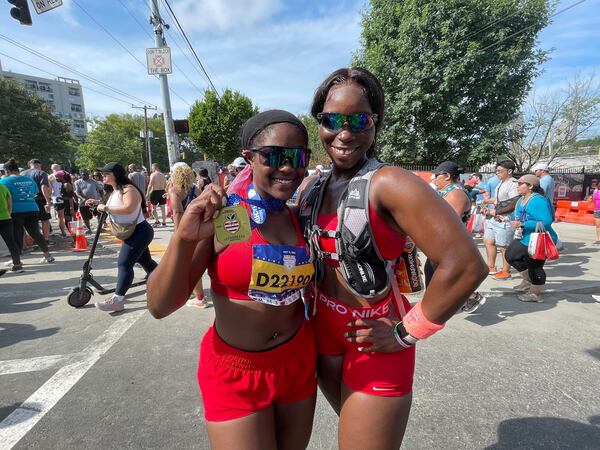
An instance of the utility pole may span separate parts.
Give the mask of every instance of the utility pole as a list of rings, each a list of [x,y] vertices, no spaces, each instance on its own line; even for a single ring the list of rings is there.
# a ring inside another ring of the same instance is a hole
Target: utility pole
[[[171,170],[173,166],[179,159],[179,145],[177,137],[174,131],[170,98],[167,75],[165,74],[159,74],[164,113],[163,115],[165,127],[165,136],[167,145],[169,164]],[[152,14],[150,21],[154,28],[156,48],[161,48],[166,46],[166,42],[163,33],[163,27],[169,28],[161,17],[158,6],[158,0],[151,0],[151,8]]]
[[[144,109],[144,132],[143,136],[145,140],[145,149],[148,156],[148,169],[150,172],[152,164],[152,160],[150,140],[148,125],[148,120],[147,113],[148,109],[156,110],[158,107],[153,107],[146,105],[140,107],[132,105],[132,108],[137,109]]]

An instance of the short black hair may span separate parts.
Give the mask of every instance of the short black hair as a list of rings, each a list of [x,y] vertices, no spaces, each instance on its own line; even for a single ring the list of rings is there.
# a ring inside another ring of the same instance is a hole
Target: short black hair
[[[342,68],[335,71],[328,76],[315,91],[311,108],[311,115],[316,119],[318,113],[322,112],[325,103],[329,92],[334,86],[352,82],[356,83],[363,87],[372,110],[378,117],[375,124],[376,136],[383,123],[385,102],[383,89],[379,81],[376,76],[366,69],[359,67],[354,68]],[[368,156],[373,156],[375,152],[376,137],[373,144],[367,153]]]
[[[14,158],[11,158],[5,162],[4,165],[4,170],[8,172],[18,172],[19,170],[18,164]]]
[[[497,162],[496,167],[502,167],[508,170],[512,170],[513,172],[516,170],[516,166],[513,161],[507,160],[502,160],[504,161]]]

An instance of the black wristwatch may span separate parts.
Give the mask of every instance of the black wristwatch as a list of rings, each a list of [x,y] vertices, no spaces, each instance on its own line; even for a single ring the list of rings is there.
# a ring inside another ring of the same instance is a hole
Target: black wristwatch
[[[409,348],[415,345],[419,339],[416,338],[408,333],[404,327],[402,320],[395,325],[393,332],[396,341],[404,348]]]

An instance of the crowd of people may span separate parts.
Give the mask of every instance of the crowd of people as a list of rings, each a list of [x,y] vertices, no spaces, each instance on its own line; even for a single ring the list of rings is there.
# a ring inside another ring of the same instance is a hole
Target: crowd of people
[[[92,217],[108,217],[107,228],[122,241],[118,256],[116,293],[95,305],[102,311],[122,312],[134,277],[134,264],[139,263],[147,274],[147,306],[154,317],[164,318],[184,306],[209,307],[201,277],[208,271],[215,321],[202,339],[197,376],[212,448],[306,449],[311,435],[318,386],[339,418],[339,448],[400,448],[411,409],[416,343],[440,331],[459,308],[473,314],[487,299],[476,290],[488,274],[501,282],[512,279],[511,268],[517,270],[521,282],[513,287],[523,302],[542,302],[546,259],[533,257],[529,248],[533,234],[543,227],[555,245],[561,246],[554,229],[553,181],[545,164],[516,179],[513,161],[497,161],[494,175],[486,181],[480,172],[461,180],[464,170],[453,161],[442,161],[435,169],[429,186],[413,173],[377,160],[377,135],[384,121],[384,93],[377,78],[364,68],[335,70],[316,90],[310,113],[318,121],[320,141],[332,163],[329,172],[319,165],[309,177],[310,150],[307,128],[294,114],[280,110],[265,111],[250,118],[242,128],[240,155],[212,181],[206,168],[196,173],[185,163],[176,163],[169,174],[154,163],[148,175],[133,164],[110,163],[91,172],[84,168],[75,176],[55,164],[47,174],[38,160],[31,160],[23,171],[13,159],[4,164],[5,175],[0,181],[0,232],[11,253],[10,271],[21,272],[24,229],[43,253],[43,263],[51,263],[50,219],[53,213],[62,236],[78,211],[89,235],[93,232]],[[401,292],[392,265],[399,260],[409,241],[428,257],[423,268],[426,286],[421,300],[412,305]],[[157,227],[168,227],[171,219],[174,232],[159,264],[152,258],[149,247]],[[484,216],[482,235],[486,257],[484,261],[467,226],[475,213]],[[593,192],[598,238],[600,242],[600,190]]]

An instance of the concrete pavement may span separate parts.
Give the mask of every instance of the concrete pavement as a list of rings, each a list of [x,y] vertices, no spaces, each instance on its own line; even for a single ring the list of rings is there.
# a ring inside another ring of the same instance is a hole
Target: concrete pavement
[[[85,448],[209,448],[195,376],[199,340],[214,318],[212,309],[202,310],[186,307],[159,322],[146,313],[143,289],[132,290],[125,313],[105,314],[88,305],[80,309],[70,308],[65,299],[69,288],[76,285],[85,255],[56,250],[56,264],[38,265],[39,253],[25,256],[26,273],[6,275],[0,279],[0,448],[80,449]],[[566,248],[558,261],[548,264],[548,291],[542,304],[519,303],[510,287],[518,282],[486,280],[480,289],[489,295],[488,303],[473,315],[457,314],[440,333],[418,345],[413,407],[403,447],[409,449],[553,448],[594,449],[600,448],[600,306],[589,293],[600,293],[600,248],[588,244],[595,239],[593,227],[560,223],[556,227]],[[337,419],[325,401],[319,396],[310,449],[335,449]],[[94,262],[94,274],[103,285],[115,283],[117,245],[105,238]],[[158,256],[170,238],[170,229],[157,229],[152,252]]]

